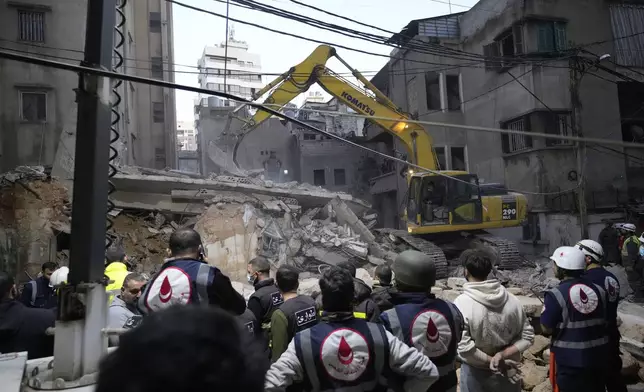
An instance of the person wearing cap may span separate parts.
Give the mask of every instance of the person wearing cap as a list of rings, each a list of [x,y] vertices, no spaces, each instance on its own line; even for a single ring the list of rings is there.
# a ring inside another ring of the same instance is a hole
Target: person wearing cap
[[[606,359],[610,353],[609,338],[607,332],[607,295],[605,289],[584,276],[586,265],[586,255],[577,247],[564,246],[556,249],[550,258],[554,263],[555,275],[561,282],[557,287],[546,292],[544,299],[544,307],[540,322],[544,335],[551,335],[550,378],[554,392],[605,392]]]
[[[606,388],[608,392],[626,392],[626,386],[621,375],[622,363],[620,355],[620,334],[617,323],[617,309],[619,300],[620,286],[618,279],[615,275],[603,268],[604,259],[604,252],[602,246],[598,243],[592,240],[583,240],[574,245],[585,254],[586,270],[585,277],[606,290],[607,302],[606,311],[608,334],[610,345],[610,352],[608,360],[609,364],[606,369]]]
[[[621,254],[623,261],[623,266],[634,268],[638,259],[639,255],[640,238],[635,234],[636,230],[636,226],[633,224],[627,223],[622,225],[622,231],[624,238],[621,249]]]
[[[438,369],[439,379],[430,387],[429,392],[440,391],[455,391],[458,383],[456,372],[455,361],[457,357],[457,347],[463,331],[463,317],[457,307],[452,303],[437,298],[430,291],[436,280],[436,268],[434,263],[428,255],[414,250],[407,250],[398,255],[393,265],[393,270],[396,276],[396,292],[390,293],[390,301],[395,307],[383,312],[380,316],[382,323],[389,332],[409,346],[417,349],[431,359]]]

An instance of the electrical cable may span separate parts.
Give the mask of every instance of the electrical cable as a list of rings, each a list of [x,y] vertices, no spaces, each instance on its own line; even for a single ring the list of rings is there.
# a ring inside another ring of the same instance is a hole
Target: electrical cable
[[[429,169],[396,157],[372,149],[310,125],[298,119],[290,117],[265,105],[259,104],[231,94],[212,91],[205,89],[131,75],[119,73],[72,64],[21,55],[0,51],[0,58],[37,65],[80,73],[88,74],[110,78],[116,78],[132,82],[205,94],[240,102],[252,107],[264,110],[275,116],[291,122],[299,126],[360,149],[387,159],[395,161],[414,168],[473,186],[479,188],[480,186],[435,170]],[[451,124],[441,124],[443,126],[503,133],[509,130]],[[551,195],[567,193],[573,190],[554,192],[532,192],[503,188],[485,187],[526,194],[539,195]],[[613,144],[643,148],[644,145],[632,143],[616,143],[610,140]],[[605,140],[595,140],[585,137],[584,141],[592,143],[603,143]],[[441,123],[423,122],[434,125]],[[409,120],[408,122],[422,123],[417,121]],[[551,138],[555,135],[542,135]]]
[[[112,93],[114,97],[114,101],[111,106],[112,120],[110,126],[110,131],[111,135],[109,143],[108,184],[108,196],[106,216],[107,225],[106,228],[106,248],[109,248],[113,243],[116,237],[111,231],[114,223],[109,213],[115,209],[115,204],[109,197],[116,191],[116,187],[111,179],[117,174],[117,169],[115,165],[115,161],[118,157],[118,151],[114,145],[120,138],[120,134],[118,129],[121,118],[119,111],[119,107],[122,101],[122,97],[119,91],[123,84],[123,79],[113,79]],[[113,52],[116,59],[112,68],[113,72],[118,73],[124,62],[124,57],[121,51],[124,46],[125,38],[123,31],[126,21],[125,8],[127,4],[127,0],[117,0],[115,12],[117,20],[114,29],[116,42],[114,44]]]

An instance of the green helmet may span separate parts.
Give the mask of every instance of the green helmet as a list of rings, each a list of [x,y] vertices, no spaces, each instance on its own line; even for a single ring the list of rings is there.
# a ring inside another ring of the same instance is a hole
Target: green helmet
[[[396,258],[392,268],[395,275],[395,281],[397,286],[403,290],[406,288],[410,290],[426,291],[431,289],[435,282],[436,274],[436,267],[430,256],[418,251],[412,250],[407,250],[399,254]]]

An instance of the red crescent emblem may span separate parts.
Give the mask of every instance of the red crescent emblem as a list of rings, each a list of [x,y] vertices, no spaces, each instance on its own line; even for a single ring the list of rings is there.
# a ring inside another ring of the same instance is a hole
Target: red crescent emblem
[[[347,342],[344,337],[342,337],[339,345],[338,352],[338,361],[344,365],[349,365],[353,360],[353,351],[350,346]]]

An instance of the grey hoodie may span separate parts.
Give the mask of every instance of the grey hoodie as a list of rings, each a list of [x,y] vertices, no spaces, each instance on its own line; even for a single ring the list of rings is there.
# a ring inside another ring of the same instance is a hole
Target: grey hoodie
[[[463,285],[463,292],[454,302],[461,312],[465,320],[465,327],[462,338],[458,345],[458,353],[468,364],[487,368],[486,359],[511,345],[515,345],[521,353],[531,346],[534,339],[534,330],[518,299],[507,291],[496,279],[479,282],[469,282]],[[521,359],[519,354],[516,358],[510,358],[517,360]]]
[[[134,304],[130,305],[126,304],[121,298],[120,296],[115,296],[108,309],[108,328],[123,328],[127,329],[136,327],[142,318],[142,316]],[[118,345],[119,340],[118,335],[110,335],[109,340],[110,346]]]

